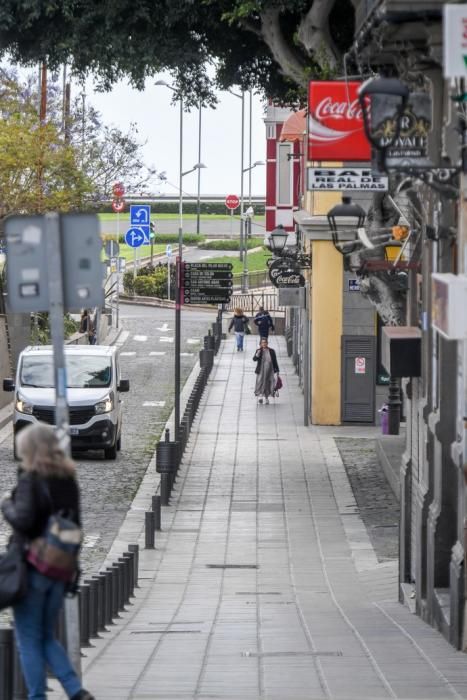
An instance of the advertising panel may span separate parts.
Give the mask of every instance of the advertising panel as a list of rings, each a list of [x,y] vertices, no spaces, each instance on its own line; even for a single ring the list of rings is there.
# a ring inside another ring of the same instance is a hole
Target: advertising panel
[[[308,160],[315,161],[371,161],[371,147],[364,133],[363,115],[358,99],[358,92],[361,82],[357,81],[311,81],[309,85],[308,106]]]

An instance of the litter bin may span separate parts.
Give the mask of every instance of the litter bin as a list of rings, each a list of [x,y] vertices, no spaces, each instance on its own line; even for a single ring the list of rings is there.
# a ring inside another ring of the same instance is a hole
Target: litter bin
[[[379,412],[381,416],[380,423],[381,421],[381,430],[383,435],[389,434],[389,410],[387,404],[383,404]]]

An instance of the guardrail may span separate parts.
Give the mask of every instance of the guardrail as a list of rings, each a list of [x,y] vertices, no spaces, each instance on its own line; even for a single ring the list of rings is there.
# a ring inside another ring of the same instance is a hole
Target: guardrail
[[[262,270],[256,271],[248,272],[248,285],[250,289],[254,288],[269,287],[271,286],[271,282],[268,275],[268,270]],[[241,288],[242,285],[243,273],[235,273],[233,276],[233,288]]]
[[[251,292],[247,293],[234,293],[231,297],[227,310],[232,311],[239,307],[242,311],[251,313],[252,314],[257,312],[261,306],[270,312],[285,312],[285,307],[279,306],[277,292]]]

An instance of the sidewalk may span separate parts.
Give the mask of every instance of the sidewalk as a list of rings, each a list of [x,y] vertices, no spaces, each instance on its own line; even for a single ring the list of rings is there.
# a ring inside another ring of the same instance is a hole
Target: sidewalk
[[[303,427],[302,398],[283,338],[272,337],[271,344],[277,351],[285,387],[275,405],[257,406],[253,394],[254,379],[253,366],[254,338],[247,339],[248,351],[236,354],[231,338],[223,343],[199,410],[171,506],[162,510],[162,533],[157,533],[156,550],[144,550],[144,539],[140,536],[140,587],[129,609],[83,658],[85,684],[100,700],[157,698],[171,700],[208,699],[291,700],[410,698],[467,698],[467,656],[454,651],[441,636],[397,602],[397,561],[379,564],[359,514],[333,435],[340,429]],[[128,518],[143,520],[144,500],[149,500],[148,476]],[[126,538],[122,526],[120,545]]]

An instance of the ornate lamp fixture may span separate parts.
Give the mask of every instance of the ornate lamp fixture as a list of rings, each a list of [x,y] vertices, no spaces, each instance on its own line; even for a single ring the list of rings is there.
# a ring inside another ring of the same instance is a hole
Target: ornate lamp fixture
[[[270,246],[271,251],[278,256],[281,256],[284,250],[289,234],[284,228],[282,224],[279,224],[271,233],[269,238],[270,242]]]
[[[341,204],[336,205],[327,213],[327,217],[332,236],[332,240],[335,247],[342,254],[350,254],[356,249],[357,233],[358,229],[362,228],[366,218],[366,214],[362,207],[357,204],[353,204],[350,196],[343,196]],[[347,238],[350,231],[354,237],[354,240],[348,241],[342,241],[338,238],[345,234]]]

